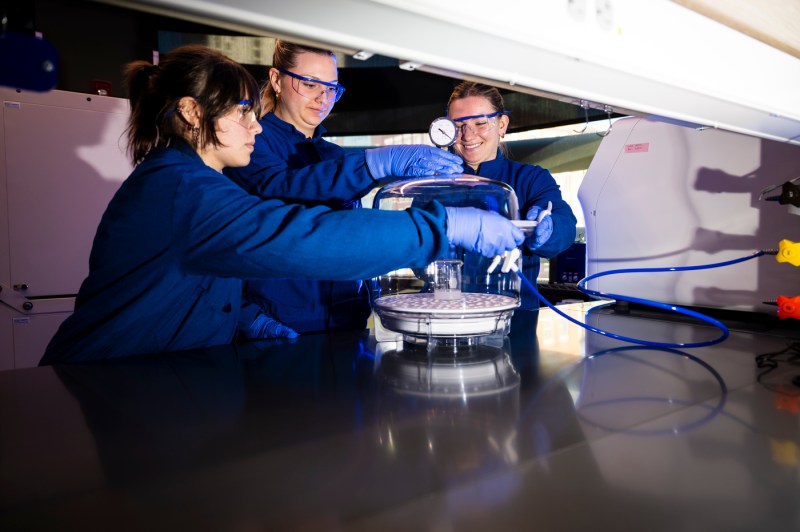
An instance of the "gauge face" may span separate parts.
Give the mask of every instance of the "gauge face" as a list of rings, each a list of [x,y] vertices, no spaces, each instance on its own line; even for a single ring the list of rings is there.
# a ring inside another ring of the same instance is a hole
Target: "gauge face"
[[[432,122],[429,131],[429,135],[432,141],[436,146],[443,147],[448,147],[453,145],[456,140],[458,128],[454,122],[448,118],[444,117],[439,117]]]

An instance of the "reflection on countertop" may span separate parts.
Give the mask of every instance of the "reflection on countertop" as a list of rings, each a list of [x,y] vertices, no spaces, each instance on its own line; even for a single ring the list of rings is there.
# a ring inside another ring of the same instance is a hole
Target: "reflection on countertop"
[[[585,331],[548,310],[515,312],[509,337],[452,353],[378,344],[369,332],[314,335],[97,363],[0,372],[0,530],[244,530],[248,529],[329,530],[507,530],[528,529],[532,523],[545,530],[625,529],[634,530],[788,530],[800,523],[800,452],[800,395],[791,385],[798,369],[784,361],[760,382],[754,356],[785,350],[793,339],[736,330],[723,344],[687,351],[632,346]],[[692,338],[710,334],[707,327],[631,315],[587,314],[588,304],[564,305],[570,315],[623,334],[665,338]]]

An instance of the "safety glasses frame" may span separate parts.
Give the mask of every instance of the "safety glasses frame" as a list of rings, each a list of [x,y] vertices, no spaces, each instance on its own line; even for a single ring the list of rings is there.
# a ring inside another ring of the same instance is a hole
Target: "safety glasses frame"
[[[313,100],[325,94],[328,101],[333,103],[337,103],[346,89],[341,85],[337,83],[326,82],[316,79],[303,76],[281,68],[275,68],[279,72],[287,75],[300,82],[315,85],[321,85],[324,87],[321,92],[315,94],[320,88],[306,87],[307,92],[311,94],[306,94],[300,90],[300,83],[292,83],[292,87],[297,93],[306,98]],[[332,95],[330,90],[336,90]]]

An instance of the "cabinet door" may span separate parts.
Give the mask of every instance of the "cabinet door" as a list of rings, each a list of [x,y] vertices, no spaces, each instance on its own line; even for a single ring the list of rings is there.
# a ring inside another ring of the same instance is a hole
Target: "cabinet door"
[[[108,202],[132,168],[126,153],[124,131],[129,113],[127,100],[61,91],[32,93],[1,89],[3,141],[0,145],[0,160],[5,157],[5,164],[0,169],[0,185],[6,188],[8,211],[9,285],[27,285],[26,297],[75,294],[88,271],[88,258],[96,228]]]

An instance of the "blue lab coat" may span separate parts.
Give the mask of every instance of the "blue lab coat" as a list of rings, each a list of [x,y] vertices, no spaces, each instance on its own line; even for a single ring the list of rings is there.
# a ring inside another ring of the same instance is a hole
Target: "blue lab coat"
[[[497,157],[493,160],[481,163],[477,173],[466,164],[464,174],[477,175],[505,183],[511,186],[516,193],[519,205],[520,218],[524,219],[529,209],[535,205],[546,208],[549,200],[552,202],[553,233],[546,243],[532,252],[525,244],[522,258],[523,272],[530,282],[535,284],[540,270],[539,257],[551,258],[570,247],[575,241],[577,220],[569,204],[562,198],[560,188],[548,170],[539,166],[517,162],[509,159],[498,149]],[[539,308],[538,300],[524,287],[522,293],[522,308]]]
[[[90,257],[89,274],[80,287],[74,313],[64,321],[48,346],[40,364],[73,362],[178,350],[228,343],[234,339],[241,303],[242,279],[287,276],[342,280],[368,278],[402,267],[421,267],[446,254],[449,246],[444,227],[446,215],[440,204],[431,205],[428,210],[384,211],[369,209],[336,212],[322,206],[308,208],[253,196],[222,174],[205,165],[193,149],[182,142],[173,147],[155,149],[139,164],[113,197],[99,224]]]
[[[248,167],[227,169],[225,173],[251,193],[267,198],[277,198],[309,205],[325,205],[334,209],[357,208],[357,200],[376,185],[367,168],[363,151],[348,153],[339,146],[323,139],[324,127],[319,125],[310,139],[290,124],[280,119],[272,113],[268,113],[261,121],[263,132],[256,137],[255,149]],[[245,302],[252,305],[243,308],[242,327],[248,327],[258,310],[301,333],[329,330],[365,329],[370,312],[367,290],[361,281],[337,281],[284,278],[279,279],[249,280],[246,285]]]

